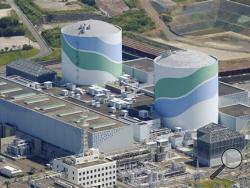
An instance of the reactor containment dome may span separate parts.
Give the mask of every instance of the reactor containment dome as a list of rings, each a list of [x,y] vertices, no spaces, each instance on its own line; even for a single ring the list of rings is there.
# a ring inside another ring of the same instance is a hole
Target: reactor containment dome
[[[122,32],[121,28],[105,22],[96,20],[87,20],[79,22],[66,26],[61,29],[62,60],[62,67],[64,79],[65,81],[81,85],[102,84],[115,81],[122,73]]]
[[[185,130],[194,130],[212,122],[217,123],[218,121],[218,63],[217,59],[201,52],[189,51],[177,51],[173,52],[168,52],[160,56],[155,59],[155,110],[162,118],[164,126],[166,126],[173,129],[177,127],[181,127]]]

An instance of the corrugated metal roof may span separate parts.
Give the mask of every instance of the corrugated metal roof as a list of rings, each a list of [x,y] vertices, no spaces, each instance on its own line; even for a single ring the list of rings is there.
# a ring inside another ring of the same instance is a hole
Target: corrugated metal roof
[[[31,61],[20,59],[17,60],[12,62],[5,67],[8,68],[12,68],[26,73],[30,75],[37,76],[39,76],[50,73],[55,73],[55,71],[49,69],[41,65],[36,63],[32,63]]]

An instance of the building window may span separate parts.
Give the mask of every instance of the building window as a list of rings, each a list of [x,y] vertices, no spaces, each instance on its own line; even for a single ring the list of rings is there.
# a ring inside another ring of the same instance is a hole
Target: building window
[[[93,173],[93,170],[91,170],[90,173]]]
[[[115,168],[115,165],[113,165],[113,168]]]
[[[87,171],[87,174],[89,174],[89,171]]]
[[[114,179],[117,177],[113,176],[113,180]]]
[[[109,166],[109,169],[113,168],[111,167],[113,166]]]
[[[74,180],[74,177],[71,178]]]
[[[83,180],[85,180],[85,177],[83,177]]]
[[[81,178],[79,178],[79,181],[81,181]]]
[[[71,173],[74,174],[74,171]]]
[[[81,176],[81,173],[79,173],[79,176]]]
[[[106,175],[108,175],[108,172],[106,172]]]
[[[95,172],[98,170],[94,169],[94,173]]]
[[[85,175],[85,172],[83,172],[83,175]]]
[[[106,170],[108,170],[108,167],[106,167]]]

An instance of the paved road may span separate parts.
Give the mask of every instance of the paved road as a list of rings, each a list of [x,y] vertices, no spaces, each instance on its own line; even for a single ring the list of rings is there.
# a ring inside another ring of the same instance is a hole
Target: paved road
[[[46,56],[51,52],[51,50],[47,44],[35,28],[34,26],[26,16],[16,4],[14,0],[7,0],[7,1],[15,12],[16,12],[18,16],[23,23],[29,30],[32,34],[38,43],[40,47],[40,52],[32,58],[38,58]]]
[[[160,27],[166,38],[166,39],[171,40],[176,40],[180,37],[171,32],[170,30],[160,18],[158,13],[153,7],[150,1],[151,0],[140,0],[140,5],[147,13],[156,24],[157,25]]]

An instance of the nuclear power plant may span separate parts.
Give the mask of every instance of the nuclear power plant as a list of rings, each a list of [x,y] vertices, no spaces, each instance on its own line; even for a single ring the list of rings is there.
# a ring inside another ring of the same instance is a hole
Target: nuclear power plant
[[[190,130],[197,129],[211,122],[218,123],[218,63],[217,59],[200,52],[188,51],[178,51],[174,52],[168,52],[155,59],[155,68],[154,72],[155,78],[155,109],[159,115],[163,118],[163,125],[173,129],[176,127],[180,127],[186,130]]]
[[[101,84],[115,81],[122,73],[122,30],[118,27],[102,21],[94,20],[88,20],[79,22],[66,26],[61,29],[62,59],[62,65],[63,73],[65,81],[81,85]]]
[[[38,156],[53,163],[46,164],[46,169],[54,170],[61,180],[55,179],[57,184],[63,187],[99,187],[108,188],[115,187],[118,180],[130,187],[153,188],[166,186],[171,178],[178,176],[188,178],[193,175],[194,171],[192,162],[196,161],[204,166],[214,167],[221,164],[221,155],[225,149],[233,147],[240,149],[245,148],[245,135],[241,133],[249,126],[249,96],[247,91],[234,85],[219,81],[219,64],[217,58],[203,52],[154,46],[122,37],[122,29],[107,22],[95,20],[87,20],[67,25],[61,29],[61,55],[62,79],[57,77],[57,68],[53,71],[39,63],[34,64],[30,61],[20,59],[6,66],[6,76],[0,76],[0,152],[15,160]],[[44,185],[42,180],[31,182],[33,187]],[[48,179],[46,175],[44,181]]]

